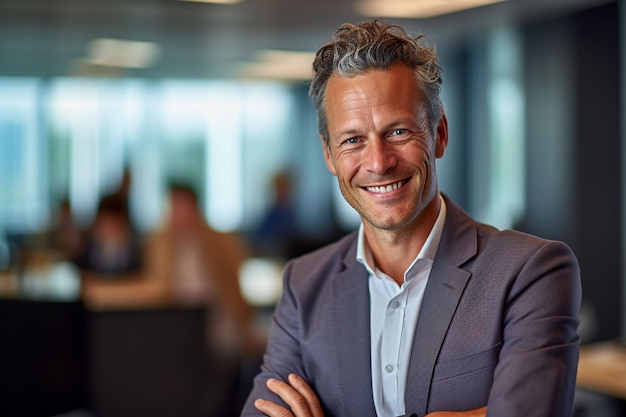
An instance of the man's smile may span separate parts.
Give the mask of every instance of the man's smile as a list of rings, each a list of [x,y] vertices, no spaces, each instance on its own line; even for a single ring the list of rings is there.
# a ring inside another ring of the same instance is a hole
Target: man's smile
[[[408,182],[408,178],[391,184],[379,186],[371,186],[363,187],[367,190],[374,193],[383,194],[388,193],[394,191],[398,189]]]

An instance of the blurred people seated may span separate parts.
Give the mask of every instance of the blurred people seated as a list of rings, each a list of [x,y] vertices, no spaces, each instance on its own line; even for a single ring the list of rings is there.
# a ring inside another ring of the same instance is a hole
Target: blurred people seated
[[[192,187],[182,184],[172,184],[169,190],[169,206],[163,224],[156,230],[148,234],[143,241],[143,264],[139,274],[130,280],[111,282],[96,281],[88,278],[84,281],[84,301],[93,309],[109,309],[159,307],[202,307],[207,309],[208,317],[207,339],[210,351],[216,355],[237,356],[247,350],[261,349],[255,335],[251,331],[252,308],[244,299],[240,290],[238,278],[240,266],[249,257],[245,242],[235,233],[221,233],[211,228],[205,220],[195,192]],[[110,221],[106,224],[98,223],[95,231],[101,231],[100,227],[121,240],[121,225]],[[109,271],[117,267],[112,262],[108,267]],[[116,259],[111,253],[110,258]]]
[[[244,241],[236,233],[223,233],[212,229],[205,220],[195,192],[192,188],[183,184],[172,184],[169,190],[169,206],[162,225],[144,238],[144,265],[136,279],[109,281],[86,279],[83,285],[83,298],[90,309],[177,308],[203,308],[206,312],[206,345],[214,382],[207,393],[212,403],[221,402],[224,409],[215,415],[229,415],[228,409],[235,408],[232,415],[236,414],[243,400],[239,386],[248,391],[251,381],[242,381],[240,377],[244,372],[243,366],[260,357],[264,344],[265,336],[254,328],[252,309],[243,297],[239,287],[239,270],[249,255]]]
[[[103,278],[109,278],[120,277],[138,273],[142,265],[141,242],[131,223],[126,206],[123,201],[113,198],[104,198],[98,206],[95,218],[87,233],[85,244],[82,250],[75,259],[75,263],[80,269]]]

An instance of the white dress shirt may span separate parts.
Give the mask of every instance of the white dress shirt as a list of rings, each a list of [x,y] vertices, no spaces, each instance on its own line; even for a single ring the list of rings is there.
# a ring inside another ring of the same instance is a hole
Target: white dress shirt
[[[370,250],[364,238],[363,225],[360,226],[358,235],[357,260],[365,266],[369,274],[372,384],[375,408],[379,417],[391,417],[405,414],[405,393],[409,362],[415,329],[426,285],[438,247],[445,221],[446,207],[444,199],[440,197],[441,208],[435,223],[419,253],[405,272],[403,285],[399,285],[376,267]]]

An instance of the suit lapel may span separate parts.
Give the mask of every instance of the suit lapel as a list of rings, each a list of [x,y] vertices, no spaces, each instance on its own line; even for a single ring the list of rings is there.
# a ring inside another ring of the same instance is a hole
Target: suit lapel
[[[426,414],[434,369],[443,341],[469,278],[471,273],[458,267],[463,263],[476,254],[476,230],[474,221],[446,197],[447,215],[442,237],[425,292],[416,328],[410,361],[405,400],[407,413],[416,413],[420,415]]]
[[[407,409],[412,412],[417,411],[418,415],[425,414],[427,407],[434,367],[443,341],[470,274],[450,265],[441,263],[433,266],[423,301],[414,338],[410,361],[405,402]]]
[[[371,381],[371,368],[370,313],[370,306],[367,273],[363,266],[355,260],[356,252],[354,245],[354,250],[350,250],[345,259],[346,269],[335,278],[333,289],[333,329],[335,340],[335,346],[339,347],[336,352],[336,365],[339,387],[342,393],[344,410],[343,416],[353,414],[355,410],[359,410],[359,416],[376,416],[373,400]]]

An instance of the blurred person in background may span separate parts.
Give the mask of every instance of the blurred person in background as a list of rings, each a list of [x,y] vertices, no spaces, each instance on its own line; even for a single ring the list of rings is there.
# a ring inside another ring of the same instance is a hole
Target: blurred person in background
[[[297,238],[296,233],[296,221],[292,198],[292,181],[291,174],[288,170],[284,170],[277,173],[271,180],[271,194],[273,197],[273,202],[257,226],[250,235],[251,244],[255,255],[264,257],[277,258],[283,261],[289,259],[294,253],[294,247]]]
[[[441,72],[434,48],[424,42],[422,36],[410,37],[401,27],[374,21],[356,25],[345,24],[336,31],[332,41],[322,46],[315,56],[310,94],[317,111],[324,159],[329,170],[337,179],[343,196],[361,216],[361,228],[335,243],[291,261],[285,268],[282,296],[276,307],[262,367],[242,414],[246,416],[314,417],[329,416],[421,416],[569,417],[572,413],[580,338],[577,332],[581,293],[580,274],[577,260],[568,245],[509,230],[502,231],[474,220],[449,198],[439,192],[435,159],[443,157],[448,143],[447,121],[440,98]]]
[[[184,184],[175,183],[170,186],[169,197],[169,210],[166,222],[161,229],[148,238],[148,262],[146,272],[151,278],[163,282],[169,282],[170,290],[175,304],[188,307],[201,306],[207,307],[207,343],[212,365],[214,383],[209,390],[215,400],[222,400],[222,410],[214,410],[215,415],[231,415],[240,409],[245,393],[239,392],[241,386],[249,389],[251,381],[239,381],[243,365],[248,363],[247,357],[260,357],[264,339],[253,330],[253,310],[243,297],[239,285],[239,271],[249,254],[245,242],[239,234],[218,232],[209,226],[202,212],[196,193],[193,188]]]
[[[171,297],[178,306],[210,306],[212,323],[209,340],[215,350],[227,354],[242,350],[246,330],[250,321],[252,310],[243,297],[239,287],[238,275],[240,267],[248,257],[248,250],[242,238],[235,233],[226,233],[218,232],[208,225],[203,215],[194,189],[184,184],[175,183],[169,189],[169,210],[165,222],[161,228],[147,237],[146,243],[148,259],[145,272],[151,279],[168,284]]]
[[[142,237],[132,220],[129,207],[129,195],[132,182],[132,175],[130,169],[125,169],[119,185],[115,191],[104,196],[99,202],[94,220],[88,229],[83,244],[83,249],[74,259],[77,266],[91,278],[133,278],[141,272],[143,259],[143,246]]]
[[[87,232],[82,249],[74,259],[77,266],[87,274],[95,278],[118,279],[140,273],[142,266],[142,243],[131,222],[125,202],[112,197],[104,197],[98,205],[95,217]]]

